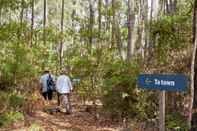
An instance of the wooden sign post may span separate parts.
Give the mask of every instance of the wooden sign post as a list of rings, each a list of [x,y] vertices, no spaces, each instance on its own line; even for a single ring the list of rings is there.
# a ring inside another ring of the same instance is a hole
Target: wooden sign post
[[[177,91],[181,92],[186,90],[188,80],[186,76],[181,74],[170,75],[152,74],[140,74],[138,78],[138,83],[139,87],[143,88],[144,89],[160,90],[159,101],[159,131],[165,131],[165,91],[172,91],[176,92]]]
[[[159,131],[165,131],[165,91],[161,91],[160,93],[159,100],[159,124],[160,122],[159,127]]]

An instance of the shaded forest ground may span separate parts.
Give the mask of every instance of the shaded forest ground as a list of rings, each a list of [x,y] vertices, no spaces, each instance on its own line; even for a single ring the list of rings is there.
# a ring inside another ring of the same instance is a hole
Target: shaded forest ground
[[[45,106],[43,100],[39,94],[39,98],[36,103],[35,101],[34,103],[28,102],[27,101],[28,105],[25,105],[24,112],[26,112],[25,119],[26,120],[14,123],[13,123],[1,129],[0,130],[5,131],[12,131],[10,130],[17,131],[55,131],[59,130],[70,131],[111,131],[120,130],[121,128],[121,123],[117,122],[113,122],[110,120],[108,120],[103,117],[95,117],[97,113],[93,110],[92,106],[82,105],[80,101],[74,96],[72,96],[72,100],[73,113],[69,115],[67,115],[62,112],[50,112],[50,109],[53,109],[57,107],[57,102],[55,97],[53,101],[52,100],[52,104]]]
[[[73,95],[72,98],[71,102],[72,100],[73,113],[69,115],[67,115],[62,112],[51,112],[50,109],[53,109],[57,107],[57,102],[55,97],[54,99],[50,105],[46,106],[44,105],[44,101],[42,100],[40,95],[39,94],[40,99],[35,103],[29,103],[29,105],[27,105],[26,109],[24,109],[26,113],[24,121],[20,121],[15,123],[10,124],[10,125],[0,129],[2,131],[60,131],[58,130],[65,131],[126,131],[130,131],[131,129],[135,131],[143,131],[143,126],[136,127],[137,123],[129,123],[133,125],[133,127],[125,128],[125,124],[119,120],[113,120],[104,114],[103,113],[101,108],[99,107],[102,105],[98,105],[95,109],[93,105],[89,104],[91,103],[85,105],[81,103],[81,102],[77,96]],[[152,131],[152,129],[149,130]],[[147,128],[146,131],[148,130]]]

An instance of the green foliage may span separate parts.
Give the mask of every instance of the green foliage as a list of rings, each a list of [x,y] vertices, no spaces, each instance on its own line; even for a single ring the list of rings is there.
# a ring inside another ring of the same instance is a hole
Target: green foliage
[[[99,72],[97,71],[98,67],[97,62],[97,56],[93,55],[87,56],[83,56],[83,59],[79,57],[74,57],[71,62],[73,66],[73,71],[72,73],[73,77],[78,77],[82,80],[76,91],[77,91],[80,96],[85,97],[88,99],[92,99],[97,96],[99,95],[98,92],[99,88],[97,88],[99,83],[100,82],[95,79],[97,79],[101,76],[98,75]]]
[[[43,130],[39,124],[35,123],[31,124],[31,125],[28,130],[31,131],[43,131]]]
[[[1,91],[0,96],[0,103],[1,107],[0,108],[0,112],[2,112],[10,110],[16,110],[20,109],[23,105],[24,104],[24,100],[25,96],[24,96],[12,91]]]
[[[132,88],[136,87],[136,84],[137,76],[139,72],[139,68],[137,64],[136,63],[128,64],[124,62],[120,61],[118,61],[111,64],[112,65],[107,65],[106,68],[106,73],[104,77],[105,78],[105,82],[107,89],[111,89],[107,87],[113,87],[115,84],[115,86],[121,84],[125,83],[125,84],[129,86],[127,87],[134,89]]]
[[[57,57],[56,52],[52,51],[54,45],[51,43],[54,43],[56,36],[54,33],[54,29],[51,28],[47,29],[47,36],[51,39],[48,39],[48,44],[47,46],[41,45],[33,45],[31,49],[29,46],[29,42],[27,42],[28,38],[27,34],[29,30],[27,24],[25,23],[22,24],[22,29],[24,30],[21,30],[21,23],[11,22],[9,24],[5,24],[1,26],[0,31],[0,49],[1,47],[0,55],[4,57],[0,57],[0,62],[2,63],[0,69],[0,82],[1,88],[7,88],[16,86],[21,85],[27,82],[32,78],[36,76],[40,71],[46,67],[55,67],[57,64]],[[34,34],[39,36],[43,36],[41,31],[35,31]],[[22,32],[26,30],[27,33]]]
[[[9,106],[15,109],[21,107],[22,107],[22,106],[24,102],[24,96],[16,94],[17,93],[14,93],[10,95],[9,98]]]
[[[0,44],[1,42],[0,46],[1,50],[0,53],[2,57],[0,59],[1,65],[0,70],[1,76],[0,74],[1,84],[1,88],[8,88],[11,86],[13,86],[18,83],[18,84],[22,82],[26,81],[27,77],[31,77],[34,76],[34,68],[31,62],[32,57],[31,52],[28,46],[25,42],[25,38],[24,38],[19,35],[22,32],[19,32],[21,25],[17,23],[13,22],[11,22],[11,23],[3,25],[1,29],[0,27],[0,39],[1,37]],[[23,25],[24,29],[28,29],[27,28],[26,24]]]
[[[5,51],[7,51],[7,54],[5,54],[3,59],[3,63],[0,69],[0,70],[2,73],[2,80],[3,78],[5,82],[6,80],[11,83],[15,83],[16,81],[14,80],[20,80],[23,81],[27,76],[31,76],[35,73],[32,72],[34,71],[32,66],[31,64],[30,57],[28,53],[29,50],[26,48],[21,44],[8,44],[6,48],[5,46]],[[17,81],[19,82],[21,81]],[[21,73],[22,72],[24,73]]]
[[[156,50],[155,51],[157,55],[157,60],[163,60],[163,62],[170,51],[176,51],[182,49],[188,44],[185,44],[190,42],[190,40],[188,36],[191,32],[191,24],[188,16],[176,15],[178,16],[164,16],[160,19],[156,21],[153,22],[150,28],[151,28],[150,36],[151,36],[152,41],[154,44]]]
[[[0,8],[2,8],[14,10],[18,9],[20,6],[20,0],[1,0],[0,3]]]
[[[19,112],[7,112],[0,115],[0,126],[6,126],[15,122],[22,121],[24,120],[24,116],[23,113]]]
[[[0,94],[0,106],[1,104],[0,108],[0,112],[2,112],[6,110],[9,102],[9,98],[8,100],[9,96],[10,95],[6,92],[1,91]]]
[[[168,130],[172,130],[176,131],[185,130],[183,131],[189,130],[189,126],[188,128],[186,117],[185,119],[181,114],[177,112],[174,112],[170,114],[167,114],[166,119],[166,125]]]
[[[116,61],[106,67],[106,72],[104,78],[105,79],[103,85],[103,97],[102,101],[104,105],[105,110],[111,112],[109,113],[115,117],[123,117],[130,116],[128,117],[136,116],[138,112],[137,107],[141,106],[137,106],[139,101],[138,97],[141,93],[141,91],[137,89],[137,78],[140,72],[139,67],[139,66],[136,62],[130,63],[129,64],[124,62],[118,61]]]

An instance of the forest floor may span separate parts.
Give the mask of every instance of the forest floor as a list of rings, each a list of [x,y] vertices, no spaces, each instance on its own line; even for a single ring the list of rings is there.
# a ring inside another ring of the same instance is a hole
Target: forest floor
[[[43,104],[40,105],[39,109],[37,109],[30,115],[26,115],[25,117],[25,121],[22,122],[24,123],[18,123],[13,125],[8,128],[4,129],[0,129],[0,130],[7,131],[118,131],[122,130],[122,123],[120,122],[112,122],[112,120],[108,119],[106,119],[104,115],[102,116],[98,116],[98,115],[95,111],[90,108],[87,111],[87,106],[80,104],[81,102],[77,101],[76,99],[74,103],[72,99],[71,102],[72,100],[73,113],[68,115],[62,112],[51,112],[47,109],[53,109],[57,107],[56,101],[53,102],[54,104],[46,106]]]

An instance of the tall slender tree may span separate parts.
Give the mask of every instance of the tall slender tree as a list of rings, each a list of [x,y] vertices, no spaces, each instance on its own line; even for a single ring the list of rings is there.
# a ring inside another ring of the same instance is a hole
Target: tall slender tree
[[[111,48],[115,48],[116,47],[118,51],[120,58],[123,59],[122,50],[122,45],[121,34],[120,29],[121,31],[120,26],[120,21],[118,19],[118,10],[117,8],[119,7],[115,6],[119,4],[117,3],[121,1],[116,0],[112,0],[112,20],[111,24],[112,24],[111,41]]]
[[[116,37],[115,39],[116,36],[115,35],[116,25],[115,20],[116,22],[116,10],[115,6],[116,4],[116,0],[112,0],[112,26],[111,39],[111,47],[113,48],[115,44],[116,39],[115,41]]]
[[[116,18],[115,25],[116,25],[115,32],[115,36],[117,37],[115,37],[117,45],[117,48],[121,59],[123,60],[123,55],[122,44],[121,31],[120,33],[121,27],[120,28],[120,23]]]
[[[73,8],[71,16],[72,20],[72,28],[75,33],[75,25],[76,27],[75,22],[76,10],[77,9]],[[73,6],[75,6],[77,2],[78,1],[73,0],[72,2]],[[75,40],[76,38],[74,33],[73,38],[73,44],[75,44]]]
[[[105,0],[105,7],[106,11],[105,15],[106,23],[105,21],[106,25],[106,30],[110,30],[110,17],[109,4],[109,0]]]
[[[43,20],[44,18],[43,23],[43,40],[45,46],[46,44],[46,33],[47,19],[47,0],[44,0],[44,11]]]
[[[146,25],[148,17],[148,1],[146,0],[140,0],[140,15],[139,13],[140,17],[140,21],[139,19],[140,23],[140,30],[141,30],[138,35],[141,36],[141,54],[143,59],[145,56],[145,47],[147,43],[148,39],[148,30]],[[151,15],[151,12],[150,13]]]
[[[127,20],[128,28],[128,38],[127,53],[127,60],[130,61],[134,52],[134,43],[132,43],[132,33],[134,24],[133,20],[134,22],[134,14],[133,16],[134,12],[133,13],[134,9],[133,11],[134,4],[133,6],[134,2],[133,0],[128,0],[128,22]]]
[[[21,8],[20,21],[22,27],[23,22],[24,12],[24,5],[25,3],[24,2],[26,1],[22,0],[21,1]]]
[[[166,10],[166,14],[169,15],[173,15],[176,11],[177,0],[166,0],[165,2]]]
[[[62,67],[63,63],[63,36],[64,32],[63,34],[64,28],[64,0],[62,0],[62,5],[61,18],[61,36],[60,49],[60,69]]]
[[[34,0],[31,0],[31,34],[30,38],[31,36],[30,42],[30,46],[34,45],[33,44],[33,39],[34,25]]]
[[[101,21],[102,17],[101,12],[102,4],[102,0],[98,0],[98,16],[99,26],[98,25],[99,32],[99,38],[100,40],[101,30]]]
[[[197,19],[196,21],[197,15],[197,0],[195,0],[194,6],[193,19],[193,32],[194,30],[193,35],[194,35],[193,37],[193,41],[194,45],[192,58],[191,73],[191,97],[190,112],[189,119],[191,122],[191,130],[193,131],[197,130],[197,33],[196,29],[197,25]]]
[[[3,10],[2,5],[0,5],[0,27],[2,24],[2,14]]]
[[[93,0],[89,0],[89,42],[88,49],[90,53],[93,42],[93,33],[94,19],[94,13],[93,4]]]
[[[20,29],[18,29],[18,39],[19,39],[23,38],[21,37],[24,32],[23,31],[23,26],[24,12],[24,7],[25,1],[23,0],[21,0],[21,5],[20,18]]]

